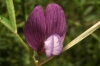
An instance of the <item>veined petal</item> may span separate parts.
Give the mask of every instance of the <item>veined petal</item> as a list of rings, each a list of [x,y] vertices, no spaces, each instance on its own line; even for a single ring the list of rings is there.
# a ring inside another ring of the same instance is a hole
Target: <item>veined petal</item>
[[[48,38],[47,39],[44,43],[45,52],[47,57],[50,57],[52,54],[54,46],[53,40],[53,36],[51,36]]]
[[[59,55],[62,51],[63,46],[63,42],[61,41],[61,37],[59,35],[55,34],[53,37],[54,42],[54,46],[52,54],[55,55]]]
[[[55,34],[53,35],[52,35],[49,37],[47,39],[44,43],[45,52],[47,57],[49,57],[53,54],[54,55],[59,55],[62,51],[63,45],[61,39],[61,37],[59,35]]]
[[[26,40],[30,47],[37,51],[41,51],[41,50],[43,47],[45,37],[44,33],[45,34],[46,27],[45,22],[45,18],[43,10],[41,6],[38,6],[34,8],[34,9],[28,18],[28,19],[25,25],[24,32]]]
[[[46,8],[46,15],[45,13],[46,17],[46,30],[48,31],[46,31],[48,35],[49,36],[53,34],[58,34],[62,39],[63,42],[66,32],[66,21],[65,17],[64,12],[60,6],[56,4],[49,4]]]

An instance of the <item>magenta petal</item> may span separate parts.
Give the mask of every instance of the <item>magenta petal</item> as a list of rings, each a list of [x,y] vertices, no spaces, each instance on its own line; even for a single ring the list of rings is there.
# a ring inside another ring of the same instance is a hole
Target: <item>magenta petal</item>
[[[40,51],[43,47],[45,37],[44,33],[45,34],[46,27],[45,22],[45,18],[43,10],[41,6],[38,6],[35,8],[34,9],[30,15],[25,25],[24,32],[26,40],[28,43],[30,47],[37,51]]]
[[[58,34],[62,39],[63,42],[66,32],[66,21],[65,17],[64,12],[60,6],[56,4],[49,4],[46,8],[46,27],[47,31],[46,31],[48,35],[49,36],[53,34]]]

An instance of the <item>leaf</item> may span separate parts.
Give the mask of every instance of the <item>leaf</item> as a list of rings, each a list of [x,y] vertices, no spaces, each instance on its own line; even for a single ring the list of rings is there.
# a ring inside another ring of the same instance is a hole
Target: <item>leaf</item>
[[[92,14],[90,15],[86,17],[85,16],[85,21],[88,22],[95,20],[97,18],[95,14]]]
[[[91,6],[86,9],[85,10],[83,14],[85,17],[87,15],[93,10],[94,6]]]
[[[11,23],[12,26],[14,31],[17,32],[16,21],[15,16],[15,12],[13,2],[12,0],[6,0],[6,3],[9,16]]]
[[[0,17],[0,22],[13,32],[14,32],[14,30],[10,21],[7,19],[1,16]]]

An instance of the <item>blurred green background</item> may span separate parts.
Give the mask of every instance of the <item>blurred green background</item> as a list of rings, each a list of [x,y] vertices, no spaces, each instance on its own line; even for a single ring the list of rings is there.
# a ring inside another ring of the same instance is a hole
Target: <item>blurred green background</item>
[[[23,32],[23,28],[28,16],[32,10],[33,10],[35,6],[40,5],[45,9],[47,5],[47,4],[52,3],[56,3],[60,5],[63,9],[65,13],[67,22],[67,27],[68,25],[66,37],[64,42],[64,46],[65,45],[75,38],[83,32],[94,24],[98,21],[100,20],[100,0],[13,0],[14,2],[14,4],[16,16],[18,31],[19,35],[22,37],[25,42],[26,42],[24,36]],[[73,47],[63,53],[55,58],[44,65],[42,66],[100,66],[100,28],[97,30],[92,34],[83,40]],[[33,63],[33,62],[30,56],[23,46],[20,44],[19,40],[15,38],[14,34],[11,33],[5,26],[0,23],[0,66],[34,66]],[[0,15],[1,15],[9,19],[7,10],[5,0],[0,0]]]

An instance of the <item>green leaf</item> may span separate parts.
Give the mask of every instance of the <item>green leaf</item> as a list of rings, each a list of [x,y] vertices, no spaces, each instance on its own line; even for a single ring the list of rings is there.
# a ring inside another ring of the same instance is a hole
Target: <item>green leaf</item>
[[[85,10],[83,14],[85,16],[89,14],[91,14],[89,13],[93,10],[94,6],[91,6],[86,9]]]
[[[100,40],[99,36],[94,33],[90,34],[97,40],[100,42]]]
[[[10,21],[7,19],[1,16],[0,17],[0,22],[4,25],[10,30],[13,32],[14,32],[14,30]]]
[[[12,0],[6,0],[6,3],[9,16],[11,23],[11,24],[13,28],[14,32],[17,32],[16,21],[15,16],[15,12],[13,2]]]

